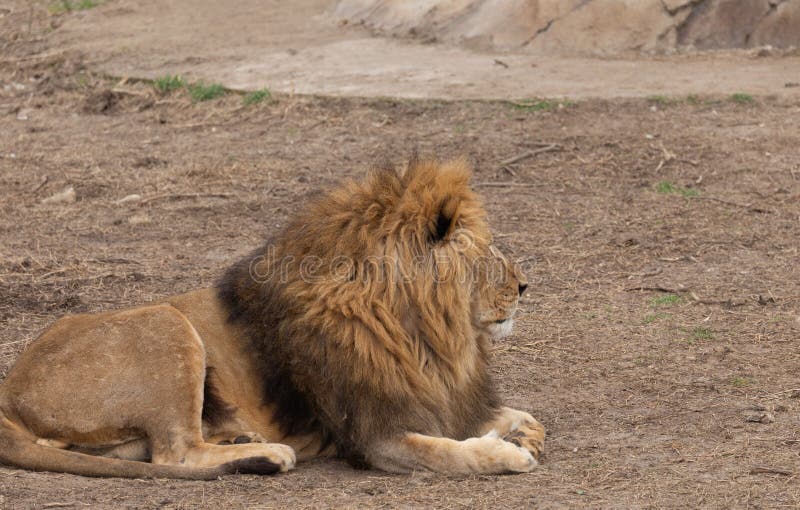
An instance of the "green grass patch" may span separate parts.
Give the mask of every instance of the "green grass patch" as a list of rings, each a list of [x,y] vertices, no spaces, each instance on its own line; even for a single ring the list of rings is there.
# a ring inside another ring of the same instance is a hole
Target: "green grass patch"
[[[77,86],[81,88],[85,88],[89,87],[90,83],[89,76],[85,73],[80,73],[74,76],[74,81]]]
[[[731,378],[730,382],[733,386],[738,387],[743,387],[748,385],[752,383],[750,379],[743,377],[736,376],[736,377]]]
[[[648,102],[660,105],[667,105],[675,101],[664,95],[653,95],[647,97]]]
[[[263,88],[259,90],[249,93],[245,95],[243,101],[245,105],[249,105],[258,104],[265,101],[269,101],[272,99],[272,95],[268,88]]]
[[[650,324],[662,319],[665,319],[669,317],[669,314],[663,313],[654,313],[652,314],[648,314],[644,317],[643,322],[645,324]]]
[[[691,331],[690,335],[691,339],[696,340],[709,340],[713,338],[713,334],[711,330],[707,328],[701,327],[696,327]]]
[[[182,88],[186,85],[182,77],[178,75],[165,75],[165,76],[157,78],[153,81],[153,86],[159,91],[164,93],[169,92]]]
[[[686,344],[691,346],[703,340],[709,340],[713,338],[713,335],[710,329],[702,327],[696,327],[690,330],[683,328],[680,329],[688,335],[685,339]]]
[[[651,306],[656,306],[671,305],[679,303],[681,301],[681,297],[677,295],[673,294],[666,294],[666,295],[653,298],[650,302]]]
[[[660,181],[656,186],[656,191],[663,194],[679,194],[685,197],[694,197],[699,195],[701,193],[697,190],[692,188],[687,188],[681,187],[669,181]]]
[[[516,110],[526,111],[530,112],[537,111],[547,111],[574,105],[574,103],[568,100],[562,100],[560,101],[544,99],[523,99],[525,100],[513,101],[509,101],[508,104]]]
[[[199,82],[188,85],[189,94],[193,101],[208,101],[225,95],[227,92],[224,87],[220,84],[215,83],[207,84],[203,82]]]
[[[686,98],[686,101],[690,104],[696,105],[701,103],[702,102],[701,98],[697,95],[693,94],[689,94]]]
[[[732,101],[739,104],[750,104],[754,102],[754,99],[752,95],[745,93],[734,93],[731,97]]]
[[[60,1],[51,3],[48,7],[48,11],[52,14],[61,14],[74,11],[87,10],[98,6],[101,2],[98,0],[62,0]]]

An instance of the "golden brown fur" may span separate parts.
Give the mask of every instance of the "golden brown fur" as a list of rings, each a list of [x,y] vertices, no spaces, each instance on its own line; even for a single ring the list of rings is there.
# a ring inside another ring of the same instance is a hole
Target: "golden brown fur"
[[[351,182],[311,202],[275,240],[231,269],[217,290],[207,289],[172,298],[165,303],[125,311],[65,317],[27,348],[0,388],[0,461],[23,467],[99,476],[156,476],[207,478],[235,471],[266,473],[293,468],[295,460],[336,453],[354,463],[395,471],[422,469],[458,473],[490,473],[528,470],[535,466],[545,434],[529,414],[501,407],[487,370],[489,336],[507,334],[525,280],[521,272],[493,247],[481,202],[468,186],[470,171],[463,162],[439,163],[415,161],[402,177],[391,170],[375,171],[364,182]]]

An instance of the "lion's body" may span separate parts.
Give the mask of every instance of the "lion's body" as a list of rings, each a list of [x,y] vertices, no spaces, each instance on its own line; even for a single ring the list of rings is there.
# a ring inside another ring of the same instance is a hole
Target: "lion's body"
[[[486,473],[531,470],[541,449],[545,431],[526,413],[500,407],[487,368],[490,330],[509,328],[524,277],[491,247],[482,207],[467,185],[469,173],[463,164],[415,163],[402,177],[390,171],[378,172],[365,182],[349,184],[315,201],[267,248],[233,267],[217,289],[204,289],[131,310],[71,316],[59,320],[28,347],[0,387],[0,460],[23,467],[99,476],[157,476],[208,478],[231,472],[269,473],[289,469],[299,460],[336,453],[353,462],[398,472],[419,469],[459,473]],[[484,256],[504,263],[503,285],[487,281],[486,270],[471,271]],[[310,260],[317,264],[312,274],[299,262]],[[297,265],[283,266],[291,258]]]

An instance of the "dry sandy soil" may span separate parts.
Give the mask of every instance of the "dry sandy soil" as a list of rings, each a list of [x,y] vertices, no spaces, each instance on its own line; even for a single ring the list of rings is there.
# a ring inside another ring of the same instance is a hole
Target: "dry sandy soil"
[[[800,88],[785,85],[800,82],[800,52],[790,50],[787,56],[758,56],[759,50],[663,57],[610,58],[606,59],[564,58],[524,53],[478,51],[462,47],[374,37],[363,25],[338,26],[333,10],[336,0],[238,0],[229,3],[216,0],[111,0],[98,7],[58,18],[50,40],[53,52],[78,50],[86,54],[93,67],[116,76],[157,77],[168,73],[219,82],[231,88],[252,90],[267,86],[272,90],[287,93],[382,97],[475,99],[541,97],[595,98],[642,97],[650,95],[727,94],[738,92],[800,98]],[[24,29],[26,8],[19,17]]]
[[[771,508],[800,506],[800,271],[797,266],[800,225],[800,103],[796,96],[734,101],[723,95],[676,101],[660,99],[590,100],[525,108],[505,101],[454,101],[283,96],[247,107],[237,93],[206,102],[192,102],[184,90],[162,95],[146,82],[109,80],[77,52],[59,50],[35,21],[33,38],[5,26],[0,77],[0,378],[29,341],[61,314],[129,306],[213,283],[226,266],[283,224],[307,195],[385,158],[399,163],[415,149],[445,158],[466,153],[476,164],[475,186],[484,196],[498,241],[525,266],[532,284],[524,300],[515,335],[495,346],[494,373],[508,404],[529,410],[548,427],[547,451],[541,467],[530,475],[454,477],[420,474],[401,476],[354,470],[339,461],[314,462],[277,477],[232,476],[211,482],[94,479],[0,468],[0,508],[245,508],[391,508],[648,507]],[[40,201],[72,185],[77,194],[75,203],[44,204]],[[130,193],[144,196],[140,203],[115,204]],[[502,163],[528,151],[536,153],[514,163]]]

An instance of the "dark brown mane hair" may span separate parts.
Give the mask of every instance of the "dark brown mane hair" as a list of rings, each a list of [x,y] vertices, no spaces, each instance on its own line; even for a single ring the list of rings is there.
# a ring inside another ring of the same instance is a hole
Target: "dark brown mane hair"
[[[245,327],[262,372],[266,400],[276,406],[276,417],[286,433],[304,433],[319,428],[335,442],[339,452],[357,466],[374,442],[406,431],[462,439],[475,435],[500,405],[486,367],[488,340],[476,328],[477,302],[473,271],[476,261],[487,253],[491,239],[480,199],[469,187],[471,171],[465,161],[412,160],[403,175],[392,169],[373,170],[364,180],[348,182],[300,207],[293,221],[272,241],[231,268],[219,284],[219,295],[230,311],[230,318]]]

